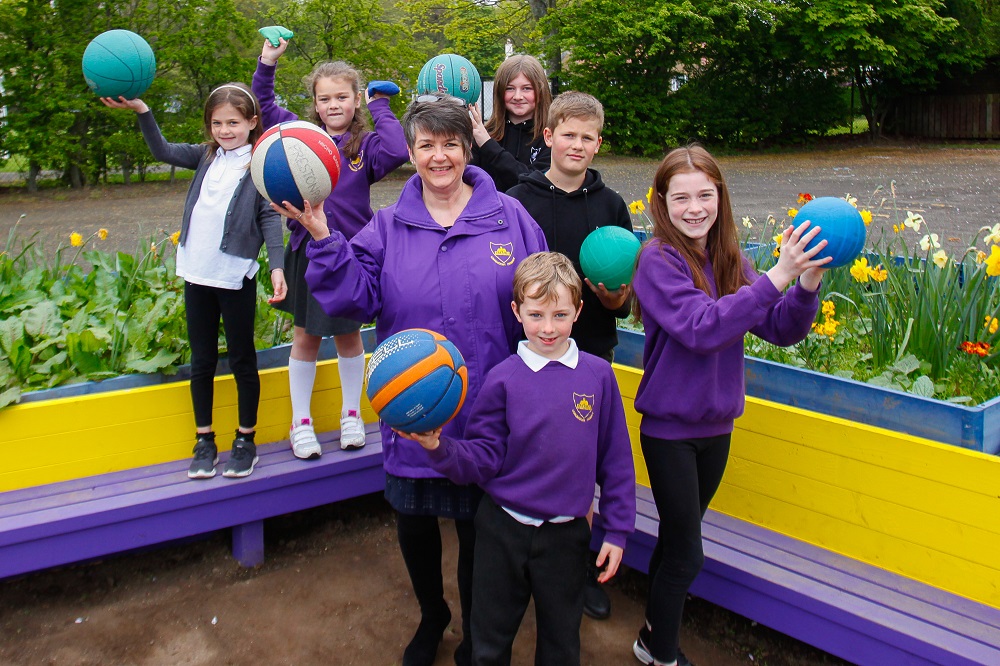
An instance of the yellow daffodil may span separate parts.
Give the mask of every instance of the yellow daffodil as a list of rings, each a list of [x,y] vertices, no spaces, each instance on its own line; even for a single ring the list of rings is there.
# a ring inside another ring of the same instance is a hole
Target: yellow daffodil
[[[987,315],[985,318],[984,328],[987,329],[990,334],[995,334],[1000,326],[1000,322],[997,318]]]
[[[975,256],[975,260],[977,264],[981,264],[985,261],[987,257],[986,253],[978,249]]]
[[[937,249],[941,248],[938,235],[933,233],[924,236],[919,243],[921,250],[926,252],[933,248],[933,249]]]
[[[992,245],[990,249],[991,251],[990,255],[986,258],[987,268],[987,275],[995,277],[1000,275],[1000,246],[996,245]]]
[[[893,224],[893,231],[896,235],[897,234],[901,232],[903,227],[897,224]]]
[[[653,189],[654,188],[650,187],[646,195],[646,201],[651,204],[651,200],[653,195]]]
[[[76,232],[72,232],[70,236],[70,242],[73,247],[79,247],[83,245],[83,239],[82,235]]]
[[[934,264],[940,268],[944,268],[948,262],[948,256],[945,250],[942,249],[932,255],[932,259]]]
[[[874,268],[870,270],[870,274],[871,278],[877,282],[884,282],[887,278],[887,270],[880,265],[879,265]]]
[[[919,233],[921,225],[924,223],[924,218],[920,215],[907,210],[907,216],[903,223],[904,226],[912,229],[916,232]]]
[[[745,228],[749,229],[753,229],[753,224],[751,218],[748,216],[744,216],[742,219],[742,224]]]
[[[108,230],[104,228],[102,228],[98,230],[97,235],[100,240],[106,240],[108,236]]]
[[[179,244],[180,231],[177,231],[170,235],[170,239],[173,245],[175,246]]]
[[[793,218],[797,215],[798,211],[797,209],[793,208],[788,208],[787,213],[788,217]]]
[[[984,228],[989,232],[983,239],[983,243],[986,245],[995,245],[1000,244],[1000,222],[990,227]]]
[[[870,210],[865,209],[860,211],[861,216],[865,225],[868,226],[872,223],[873,216]]]
[[[857,206],[857,198],[852,196],[853,195],[847,194],[846,193],[844,198],[848,203],[856,208]]]
[[[864,283],[869,282],[870,274],[867,258],[862,257],[857,259],[856,259],[850,270],[851,275],[857,282]]]

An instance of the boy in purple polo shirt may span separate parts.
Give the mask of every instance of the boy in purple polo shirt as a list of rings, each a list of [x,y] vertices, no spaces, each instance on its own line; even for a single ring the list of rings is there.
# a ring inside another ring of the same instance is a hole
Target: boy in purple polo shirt
[[[490,371],[472,409],[463,441],[441,436],[441,430],[420,434],[405,434],[428,449],[432,467],[458,484],[478,483],[487,494],[476,515],[476,541],[471,628],[475,665],[510,664],[512,645],[530,599],[534,596],[537,625],[536,664],[580,664],[580,627],[589,553],[590,528],[585,520],[592,503],[594,483],[601,485],[600,514],[595,518],[608,534],[597,558],[597,566],[608,566],[598,579],[603,583],[615,576],[635,520],[635,474],[623,406],[613,370],[607,361],[579,351],[570,334],[581,309],[582,284],[570,260],[560,253],[544,252],[528,256],[515,271],[513,309],[527,336],[513,355]]]

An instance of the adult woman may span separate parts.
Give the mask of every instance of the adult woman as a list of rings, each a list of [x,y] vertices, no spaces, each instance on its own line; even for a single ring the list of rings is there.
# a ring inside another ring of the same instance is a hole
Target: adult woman
[[[306,208],[300,220],[313,236],[306,251],[311,264],[305,276],[314,296],[329,314],[365,321],[375,320],[379,341],[403,329],[418,327],[437,330],[458,346],[469,368],[469,385],[465,406],[444,431],[459,436],[487,371],[514,352],[522,331],[511,310],[513,273],[518,262],[530,254],[547,249],[543,233],[518,202],[498,192],[488,174],[469,164],[473,127],[466,108],[456,98],[427,97],[412,103],[403,119],[404,134],[417,174],[406,183],[397,203],[382,210],[348,243],[339,232],[328,230],[321,210]],[[459,541],[458,579],[463,617],[463,641],[455,655],[457,664],[471,663],[470,631],[471,579],[474,532],[472,521],[481,493],[476,487],[454,485],[429,468],[422,446],[395,434],[383,423],[382,432],[387,476],[386,497],[396,511],[399,543],[421,610],[421,622],[402,659],[406,666],[433,663],[437,648],[451,615],[443,596],[439,517],[455,518]],[[288,207],[294,217],[300,212]]]

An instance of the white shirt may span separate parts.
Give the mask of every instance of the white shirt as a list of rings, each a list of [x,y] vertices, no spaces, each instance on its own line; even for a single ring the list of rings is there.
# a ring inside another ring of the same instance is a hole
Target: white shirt
[[[251,158],[251,145],[246,145],[228,152],[220,148],[205,174],[198,199],[192,211],[190,225],[185,244],[178,247],[177,256],[177,275],[189,282],[204,286],[235,290],[242,289],[244,277],[252,278],[260,268],[256,260],[227,254],[220,250],[229,206],[240,180],[248,173],[247,168]]]
[[[535,352],[528,347],[527,341],[520,341],[517,350],[518,355],[532,371],[536,373],[546,366],[552,360],[573,369],[577,367],[579,359],[579,350],[574,340],[570,337],[568,350],[558,359],[549,359]],[[574,516],[557,516],[546,521],[522,514],[507,507],[500,507],[517,521],[525,525],[537,527],[547,522],[554,523],[564,523],[573,520]]]

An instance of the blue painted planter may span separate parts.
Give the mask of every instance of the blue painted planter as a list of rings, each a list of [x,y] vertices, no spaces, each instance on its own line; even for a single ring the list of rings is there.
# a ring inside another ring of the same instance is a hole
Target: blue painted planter
[[[867,424],[990,454],[1000,454],[1000,396],[978,406],[967,406],[926,398],[908,393],[750,357],[745,358],[745,378],[747,395],[774,402]],[[619,329],[619,346],[615,350],[615,362],[641,368],[644,334]]]

